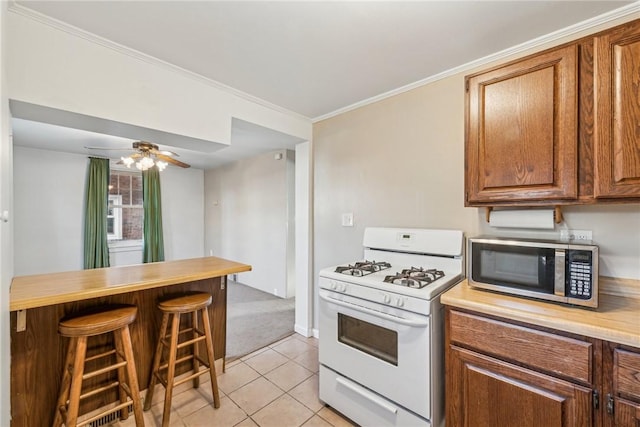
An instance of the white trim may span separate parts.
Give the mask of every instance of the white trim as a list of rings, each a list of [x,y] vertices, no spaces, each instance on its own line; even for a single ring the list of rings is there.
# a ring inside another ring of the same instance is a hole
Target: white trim
[[[552,42],[615,20],[629,16],[640,12],[640,0],[636,2],[554,32],[542,36],[498,52],[450,69],[426,78],[358,102],[323,115],[310,119],[315,123],[382,100],[411,90],[457,74],[466,71],[497,61],[534,48]]]
[[[142,250],[143,246],[143,239],[138,239],[136,240],[129,240],[109,241],[108,244],[109,252],[124,252],[131,251]]]
[[[306,120],[311,120],[306,116],[271,103],[267,101],[214,80],[152,56],[112,41],[64,22],[43,14],[20,4],[14,2],[10,2],[8,10],[12,12],[41,23],[96,44],[113,50],[119,53],[182,75],[191,79],[210,86],[238,97],[245,100],[259,105],[277,112]]]

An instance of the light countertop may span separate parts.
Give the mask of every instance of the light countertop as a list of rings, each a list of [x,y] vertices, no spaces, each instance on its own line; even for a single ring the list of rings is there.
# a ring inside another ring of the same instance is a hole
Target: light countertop
[[[443,294],[441,300],[443,304],[522,322],[623,344],[640,348],[640,298],[633,292],[617,292],[617,295],[599,292],[599,307],[594,310],[506,295],[468,287],[468,282],[465,280]],[[615,288],[609,283],[616,279],[603,278],[608,288]],[[635,282],[640,288],[640,282]]]
[[[251,270],[249,265],[214,257],[204,257],[182,260],[161,262],[137,265],[45,274],[13,277],[10,291],[10,311],[14,311],[130,292],[218,277]]]

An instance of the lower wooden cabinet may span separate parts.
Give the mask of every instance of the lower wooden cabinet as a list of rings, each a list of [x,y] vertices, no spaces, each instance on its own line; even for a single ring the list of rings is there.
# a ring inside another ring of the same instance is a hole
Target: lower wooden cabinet
[[[583,337],[463,310],[446,307],[446,425],[450,427],[640,427],[640,349],[634,348],[587,337]]]
[[[636,403],[621,399],[615,399],[613,414],[614,425],[617,427],[640,427],[640,403]]]
[[[581,386],[467,350],[453,346],[450,350],[450,370],[452,374],[447,396],[449,400],[447,415],[447,426],[513,426],[524,427],[555,426],[593,426],[592,393],[590,388]]]
[[[606,414],[604,426],[609,427],[640,427],[640,350],[613,343],[605,343],[606,348],[604,362],[604,375],[610,375],[610,380],[605,383]]]

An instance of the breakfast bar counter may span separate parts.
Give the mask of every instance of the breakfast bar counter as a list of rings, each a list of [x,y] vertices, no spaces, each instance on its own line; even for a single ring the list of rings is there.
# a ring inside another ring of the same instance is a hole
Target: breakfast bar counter
[[[223,369],[226,346],[226,275],[252,270],[251,266],[215,257],[188,259],[129,266],[15,277],[12,282],[10,291],[11,331],[11,408],[12,426],[32,426],[51,425],[62,373],[67,340],[58,335],[58,320],[67,315],[95,307],[113,304],[130,304],[138,307],[138,315],[130,328],[140,389],[145,389],[148,383],[162,316],[157,307],[158,300],[189,292],[207,292],[213,296],[213,302],[208,309],[214,337],[214,352],[218,369]],[[82,402],[81,413],[97,408],[116,400],[115,390],[112,396],[86,400]],[[97,345],[107,344],[107,338],[96,337]],[[177,373],[185,372],[191,367],[184,364]]]
[[[200,280],[220,277],[235,273],[251,270],[251,266],[215,257],[199,258],[117,267],[15,277],[12,281],[10,293],[10,311],[20,310],[89,299],[185,283]]]

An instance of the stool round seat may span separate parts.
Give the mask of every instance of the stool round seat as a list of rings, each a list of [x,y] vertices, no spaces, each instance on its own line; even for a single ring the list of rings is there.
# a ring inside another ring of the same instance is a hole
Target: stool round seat
[[[212,298],[211,294],[205,293],[196,293],[178,297],[158,303],[158,307],[162,312],[171,313],[190,313],[208,307],[212,302]]]
[[[136,319],[137,311],[137,307],[133,306],[126,306],[109,309],[95,313],[65,318],[60,321],[58,329],[60,335],[68,337],[91,336],[97,335],[117,330],[132,323]]]
[[[110,305],[100,307],[89,312],[83,312],[61,319],[58,325],[59,334],[69,340],[60,389],[54,415],[53,427],[77,427],[89,425],[110,414],[114,414],[123,421],[129,417],[129,405],[133,406],[136,427],[144,427],[144,420],[129,326],[136,319],[137,306]],[[119,402],[114,406],[103,407],[98,411],[83,414],[86,418],[79,422],[81,401],[106,392],[116,388]],[[113,339],[109,349],[102,344],[95,346],[87,357],[89,339],[100,342],[100,338],[91,338],[103,334],[112,335]],[[95,349],[101,351],[97,355]]]
[[[199,388],[199,376],[209,374],[214,408],[220,408],[220,400],[215,367],[215,357],[213,349],[213,335],[208,311],[212,301],[212,294],[200,292],[175,297],[158,303],[158,308],[162,313],[162,320],[151,372],[151,376],[144,402],[144,410],[150,410],[155,389],[158,382],[165,388],[164,406],[162,422],[162,427],[168,427],[170,423],[171,403],[174,387],[189,381],[193,381],[193,388]],[[181,379],[176,379],[176,366],[187,361],[191,361],[191,373]],[[181,328],[181,315],[191,322],[185,328]]]

